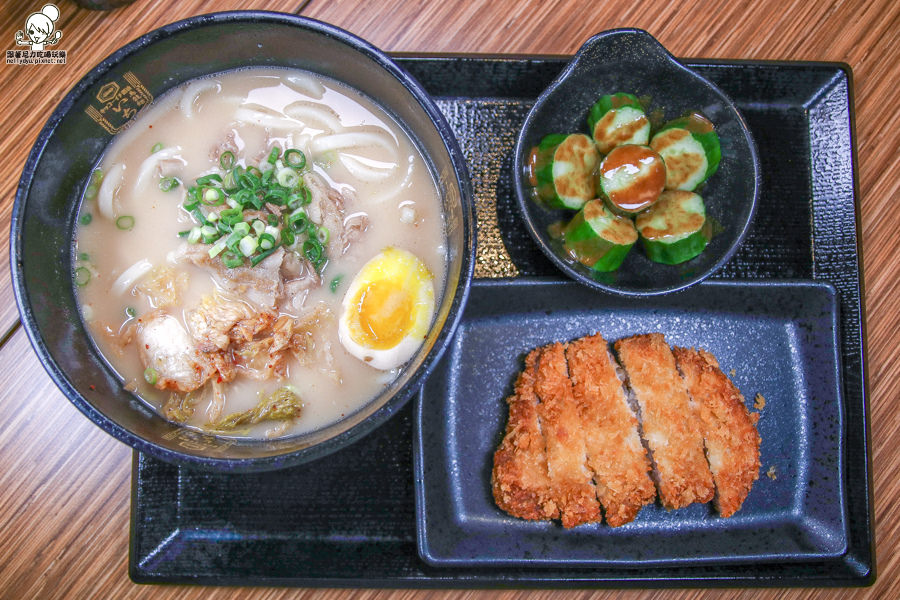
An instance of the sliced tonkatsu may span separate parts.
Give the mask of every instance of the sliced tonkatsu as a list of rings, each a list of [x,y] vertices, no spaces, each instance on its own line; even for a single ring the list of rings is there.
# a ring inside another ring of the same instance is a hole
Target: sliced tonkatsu
[[[546,454],[537,409],[538,400],[534,390],[536,360],[542,349],[538,348],[529,353],[525,361],[525,368],[519,375],[515,384],[515,393],[508,398],[509,417],[504,437],[494,456],[494,464],[492,474],[492,488],[495,501],[500,508],[515,517],[531,520],[559,519],[559,509],[550,496],[550,480],[548,475]]]
[[[681,508],[695,502],[708,503],[714,496],[713,480],[705,455],[698,414],[677,370],[674,357],[662,334],[655,333],[634,336],[617,341],[614,346],[620,361],[628,376],[628,383],[639,406],[643,435],[649,447],[662,506],[668,509]]]
[[[551,496],[559,508],[563,527],[573,527],[578,525],[603,520],[591,474],[586,464],[586,454],[583,428],[574,399],[563,346],[559,342],[544,347],[538,359],[535,380],[535,388],[539,401],[537,408],[545,444]]]
[[[715,507],[723,517],[729,517],[741,507],[759,473],[760,463],[759,453],[760,437],[755,426],[756,415],[751,415],[745,406],[744,399],[739,390],[721,370],[715,357],[707,351],[675,347],[673,351],[687,389],[699,407],[700,422],[709,464],[716,485]]]
[[[588,465],[593,473],[598,497],[603,507],[608,524],[615,527],[633,521],[642,506],[655,500],[656,490],[649,476],[650,463],[639,436],[637,420],[629,405],[605,339],[597,333],[569,343],[566,350],[570,378],[573,385],[573,395],[582,422]]]

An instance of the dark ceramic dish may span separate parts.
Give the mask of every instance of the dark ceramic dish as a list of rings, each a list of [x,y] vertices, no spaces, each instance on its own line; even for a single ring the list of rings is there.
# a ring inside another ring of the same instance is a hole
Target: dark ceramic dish
[[[383,423],[406,403],[420,385],[447,344],[458,321],[472,275],[474,244],[474,216],[470,178],[456,139],[431,99],[405,71],[373,46],[333,26],[295,16],[263,12],[233,12],[201,16],[174,23],[143,36],[104,60],[71,90],[51,116],[28,157],[17,193],[12,215],[11,256],[14,289],[23,324],[40,359],[54,381],[75,406],[107,432],[140,451],[170,462],[223,471],[267,470],[305,462],[346,446]],[[436,307],[436,321],[424,344],[402,374],[376,399],[336,424],[311,433],[275,441],[236,443],[195,433],[165,421],[122,387],[121,381],[96,350],[84,328],[74,294],[71,256],[75,216],[88,176],[117,129],[126,124],[129,112],[184,81],[203,75],[248,66],[283,66],[309,70],[343,82],[374,100],[410,133],[428,162],[442,195],[449,257],[445,275],[446,288]]]
[[[717,86],[680,63],[647,32],[634,29],[620,29],[600,33],[586,42],[559,76],[539,97],[526,118],[517,140],[513,162],[513,184],[527,229],[545,254],[568,276],[592,288],[625,295],[652,295],[676,291],[701,281],[728,261],[744,238],[754,214],[759,190],[760,172],[755,145],[746,124],[732,102]],[[713,122],[720,139],[722,159],[718,169],[699,191],[706,203],[708,216],[722,227],[699,257],[672,267],[650,261],[637,243],[618,270],[611,273],[596,273],[567,254],[559,241],[549,235],[548,226],[571,219],[573,211],[551,210],[533,201],[525,172],[529,152],[546,134],[587,132],[587,113],[599,96],[624,91],[649,100],[649,113],[661,113],[664,122],[692,111],[699,111]]]
[[[635,298],[601,296],[571,281],[520,278],[514,281],[475,282],[453,343],[424,387],[416,415],[415,468],[418,545],[420,556],[432,566],[637,568],[825,560],[845,554],[848,542],[842,435],[845,420],[842,395],[839,319],[836,290],[829,284],[808,281],[706,282],[675,296]],[[496,507],[490,486],[493,457],[508,418],[506,402],[525,354],[537,346],[600,332],[609,342],[650,331],[663,332],[670,345],[705,348],[714,354],[743,394],[751,412],[756,393],[766,398],[757,427],[761,437],[759,477],[738,513],[721,519],[710,504],[697,504],[669,512],[657,502],[644,507],[633,522],[617,528],[597,523],[564,530],[558,523],[517,520]]]

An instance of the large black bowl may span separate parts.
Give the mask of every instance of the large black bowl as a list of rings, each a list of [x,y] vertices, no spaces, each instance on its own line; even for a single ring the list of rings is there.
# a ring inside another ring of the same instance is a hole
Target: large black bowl
[[[746,123],[730,99],[714,84],[683,65],[646,31],[635,29],[617,29],[597,34],[586,42],[559,76],[539,97],[527,116],[518,137],[515,150],[513,179],[519,205],[527,228],[544,253],[568,276],[592,288],[622,295],[654,295],[677,291],[705,279],[729,260],[747,233],[755,211],[760,183],[760,172],[756,148]],[[530,151],[546,134],[587,132],[587,115],[590,108],[602,95],[624,91],[649,100],[651,111],[664,120],[670,120],[690,111],[699,111],[713,122],[720,139],[722,158],[718,169],[700,190],[705,202],[708,216],[721,227],[702,254],[687,262],[673,266],[650,262],[637,243],[616,272],[599,274],[573,259],[548,232],[549,225],[571,219],[572,211],[550,210],[532,200],[525,170]]]
[[[455,137],[435,105],[421,87],[386,55],[359,38],[327,24],[290,15],[264,12],[232,12],[200,16],[168,25],[135,40],[99,64],[70,91],[50,117],[29,156],[16,194],[11,227],[11,264],[14,288],[23,324],[40,359],[53,380],[76,407],[107,432],[140,451],[173,463],[225,471],[265,470],[298,464],[327,454],[350,443],[377,427],[400,409],[416,391],[448,343],[461,314],[472,276],[475,224],[470,178]],[[357,412],[322,430],[281,440],[239,443],[197,433],[165,421],[129,392],[94,347],[81,320],[72,279],[73,234],[80,196],[92,169],[116,131],[132,116],[129,111],[185,81],[206,74],[250,66],[285,66],[319,73],[352,86],[379,104],[407,130],[429,163],[443,202],[449,258],[445,292],[437,301],[436,321],[423,346],[396,381],[387,390]]]

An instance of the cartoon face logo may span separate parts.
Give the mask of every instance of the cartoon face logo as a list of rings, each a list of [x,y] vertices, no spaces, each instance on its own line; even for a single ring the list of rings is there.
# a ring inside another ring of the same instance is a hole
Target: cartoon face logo
[[[16,34],[16,44],[21,45],[30,45],[32,51],[42,51],[45,45],[54,45],[58,43],[62,35],[62,31],[55,31],[54,22],[60,17],[59,9],[53,4],[46,4],[39,12],[31,14],[27,19],[25,25],[25,31],[19,30]]]

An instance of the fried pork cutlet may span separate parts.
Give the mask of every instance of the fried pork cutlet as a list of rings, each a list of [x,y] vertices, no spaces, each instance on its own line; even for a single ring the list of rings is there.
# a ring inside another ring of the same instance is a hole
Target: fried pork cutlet
[[[628,404],[621,381],[617,375],[607,343],[600,334],[582,338],[568,344],[566,354],[575,402],[582,420],[588,464],[593,473],[598,497],[604,509],[607,523],[615,528],[633,520],[643,505],[653,501],[657,492],[649,476],[650,463],[638,433],[637,420]]]
[[[707,457],[716,487],[715,506],[722,517],[729,517],[741,507],[759,473],[760,465],[759,453],[760,439],[754,419],[746,408],[743,397],[736,387],[721,370],[715,357],[706,351],[676,347],[672,350],[688,391],[699,406],[701,429],[704,439]]]
[[[530,520],[559,519],[559,509],[550,496],[550,480],[548,475],[544,441],[537,411],[538,400],[534,390],[535,363],[542,349],[538,348],[529,353],[525,361],[525,368],[519,375],[515,384],[515,393],[507,399],[509,407],[509,417],[504,438],[495,453],[492,480],[493,495],[497,505],[512,516]]]
[[[572,527],[585,523],[600,521],[602,517],[591,475],[586,465],[586,454],[583,428],[574,399],[563,347],[559,342],[545,347],[538,358],[535,379],[535,390],[539,398],[538,411],[545,443],[551,495],[560,509],[560,517],[564,527]]]
[[[708,503],[714,496],[713,480],[705,455],[698,416],[677,370],[673,355],[662,334],[654,333],[626,338],[615,342],[615,349],[628,375],[628,380],[639,406],[644,438],[650,449],[661,501],[665,508],[673,509],[684,507],[694,502]]]

